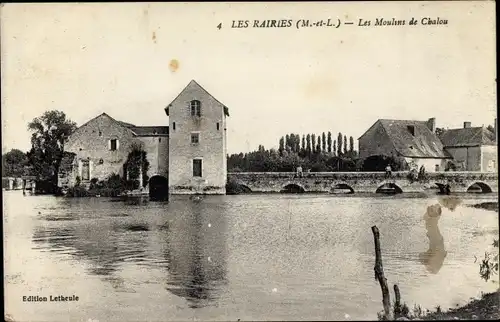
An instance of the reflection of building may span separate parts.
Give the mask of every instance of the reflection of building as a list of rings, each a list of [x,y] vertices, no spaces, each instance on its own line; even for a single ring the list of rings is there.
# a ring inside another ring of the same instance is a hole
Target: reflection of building
[[[54,252],[62,252],[65,254],[71,254],[75,259],[90,262],[89,268],[89,272],[94,275],[108,277],[113,276],[119,266],[123,264],[127,260],[137,259],[145,256],[146,241],[143,235],[126,233],[128,231],[137,229],[135,226],[125,222],[116,224],[93,221],[80,222],[75,220],[79,216],[79,212],[75,212],[70,214],[48,216],[42,219],[49,222],[56,221],[59,223],[66,221],[71,224],[65,225],[42,225],[37,227],[33,234],[33,241],[37,248],[46,248]]]
[[[225,283],[226,273],[226,259],[225,222],[224,215],[220,215],[220,209],[204,203],[186,202],[175,202],[168,205],[175,210],[176,216],[169,223],[169,230],[166,236],[168,248],[164,253],[166,259],[169,264],[168,291],[187,300],[190,306],[194,308],[208,305],[217,298],[219,288]]]
[[[104,113],[94,118],[78,128],[68,139],[65,145],[65,154],[62,161],[59,177],[59,186],[65,188],[75,186],[78,177],[82,184],[88,186],[92,179],[104,180],[113,173],[125,178],[127,174],[123,167],[129,154],[134,146],[140,146],[145,153],[150,166],[147,174],[149,178],[160,176],[168,179],[169,193],[225,193],[226,175],[226,118],[229,110],[193,80],[184,89],[168,106],[165,110],[169,118],[169,126],[138,126],[116,120]]]
[[[471,127],[471,122],[464,122],[464,128],[444,130],[440,137],[446,150],[453,158],[453,165],[457,170],[472,171],[493,172],[497,172],[497,147],[495,133],[484,127]]]
[[[440,204],[436,204],[428,207],[425,216],[424,214],[425,225],[427,232],[427,236],[429,240],[429,247],[426,252],[420,253],[419,258],[422,263],[430,273],[437,274],[442,266],[447,253],[444,246],[444,240],[438,226],[438,222],[442,212]]]
[[[443,150],[443,145],[435,133],[436,128],[435,123],[435,119],[432,118],[427,121],[397,120],[378,119],[359,139],[359,154],[361,158],[366,158],[372,156],[379,155],[390,156],[396,159],[402,159],[408,164],[413,164],[418,167],[423,166],[429,172],[433,172],[437,170],[443,170],[447,160],[452,158]]]

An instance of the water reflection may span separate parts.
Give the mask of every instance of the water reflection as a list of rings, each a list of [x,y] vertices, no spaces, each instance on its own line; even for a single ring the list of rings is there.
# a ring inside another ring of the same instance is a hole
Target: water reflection
[[[426,267],[427,271],[434,274],[438,273],[442,266],[447,253],[444,247],[444,239],[439,229],[438,224],[442,211],[440,204],[436,204],[427,207],[427,210],[424,216],[425,226],[427,232],[427,236],[429,240],[429,246],[427,252],[420,253],[419,258],[422,264]]]
[[[38,249],[58,253],[62,255],[69,255],[78,260],[91,261],[88,270],[90,274],[109,278],[118,269],[120,264],[126,261],[139,261],[146,256],[145,249],[147,245],[146,240],[146,235],[143,233],[149,229],[142,224],[122,222],[105,222],[94,220],[74,220],[72,221],[57,221],[58,225],[44,225],[36,227],[33,234],[33,241]]]
[[[427,210],[423,218],[425,222],[425,227],[427,231],[427,236],[429,240],[429,246],[427,251],[419,254],[419,258],[422,264],[426,267],[427,271],[433,274],[437,274],[441,268],[447,255],[444,244],[444,239],[440,231],[438,223],[441,217],[442,211],[442,206],[453,212],[461,203],[460,198],[452,196],[450,197],[438,198],[438,203],[427,207]]]
[[[187,299],[189,307],[198,308],[212,304],[219,296],[219,291],[226,282],[226,225],[224,204],[201,201],[196,202],[189,200],[185,200],[170,204],[175,210],[176,216],[171,223],[172,227],[169,228],[168,241],[169,246],[163,254],[169,263],[168,269],[170,273],[167,290],[176,295]]]
[[[42,223],[34,228],[32,239],[38,250],[55,253],[64,259],[69,259],[84,263],[90,275],[98,276],[112,285],[117,291],[126,292],[127,278],[120,270],[137,264],[146,271],[150,269],[160,269],[165,277],[157,283],[166,283],[168,291],[187,300],[190,307],[194,308],[210,305],[218,298],[220,289],[226,282],[226,235],[226,210],[225,203],[215,199],[193,201],[186,198],[168,203],[135,203],[131,205],[129,201],[122,203],[99,202],[94,208],[102,211],[79,209],[80,213],[75,213],[62,209],[51,213],[44,210],[38,216]]]

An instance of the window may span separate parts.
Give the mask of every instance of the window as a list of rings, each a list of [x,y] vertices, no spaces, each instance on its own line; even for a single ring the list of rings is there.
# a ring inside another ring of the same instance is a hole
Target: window
[[[82,160],[82,180],[90,180],[90,167],[89,160]]]
[[[109,149],[112,151],[114,151],[118,149],[119,143],[117,139],[111,139],[109,142]]]
[[[176,128],[176,124],[174,121],[172,125],[173,125],[173,130],[177,129]]]
[[[193,159],[193,177],[202,177],[202,160],[200,159]]]
[[[220,128],[220,123],[218,122],[217,121],[216,126],[216,127],[219,132]]]
[[[197,100],[194,100],[190,102],[191,116],[201,116],[201,102]]]
[[[412,125],[408,125],[407,128],[409,132],[410,132],[412,136],[415,136],[415,127]]]
[[[161,142],[161,138],[159,138],[159,142]]]
[[[191,133],[191,143],[194,144],[198,144],[199,142],[199,133]]]

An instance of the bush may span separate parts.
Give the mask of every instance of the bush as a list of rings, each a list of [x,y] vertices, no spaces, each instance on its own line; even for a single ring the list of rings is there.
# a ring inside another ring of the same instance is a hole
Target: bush
[[[88,197],[93,196],[114,197],[118,196],[128,189],[128,187],[134,186],[133,181],[127,181],[123,180],[120,176],[116,174],[111,174],[106,180],[100,181],[96,178],[92,178],[88,191],[84,186],[78,185],[67,190],[66,197]]]
[[[82,186],[78,185],[77,186],[69,188],[66,194],[67,197],[86,197],[90,196],[89,192]]]

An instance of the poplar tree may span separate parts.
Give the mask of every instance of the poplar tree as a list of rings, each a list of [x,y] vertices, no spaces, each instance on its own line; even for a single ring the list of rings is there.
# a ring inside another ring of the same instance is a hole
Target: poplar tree
[[[332,151],[332,136],[330,130],[328,133],[328,139],[327,137],[328,143],[327,143],[328,145],[328,153],[331,153]]]
[[[337,155],[340,157],[342,154],[342,146],[343,138],[341,133],[339,131],[337,141]]]

